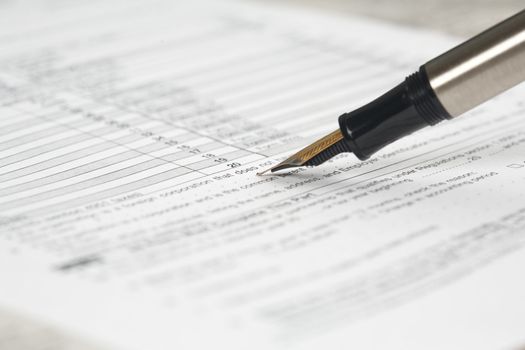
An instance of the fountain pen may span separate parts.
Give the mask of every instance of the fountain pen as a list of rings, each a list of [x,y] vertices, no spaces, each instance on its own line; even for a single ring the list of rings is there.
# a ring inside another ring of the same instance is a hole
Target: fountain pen
[[[425,127],[435,125],[445,120],[457,117],[524,81],[525,77],[525,10],[524,10],[422,65],[417,72],[407,77],[403,82],[370,103],[356,110],[339,116],[339,129],[322,138],[273,167],[259,174],[304,166],[317,166],[342,152],[351,152],[361,160],[365,160],[379,150],[397,140]]]

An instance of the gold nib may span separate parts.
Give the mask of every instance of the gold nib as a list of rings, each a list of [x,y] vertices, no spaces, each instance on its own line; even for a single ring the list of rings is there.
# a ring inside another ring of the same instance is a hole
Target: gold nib
[[[265,174],[269,172],[274,172],[294,167],[298,167],[308,165],[307,163],[313,158],[319,155],[340,141],[343,140],[343,136],[340,130],[337,130],[322,138],[293,155],[277,165],[271,168],[257,174],[257,175],[261,175]]]

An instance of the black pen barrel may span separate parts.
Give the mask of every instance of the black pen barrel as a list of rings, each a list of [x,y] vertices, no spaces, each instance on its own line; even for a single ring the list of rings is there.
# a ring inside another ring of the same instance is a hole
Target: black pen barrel
[[[340,116],[339,121],[341,131],[350,149],[359,159],[364,160],[387,145],[416,131],[425,127],[436,124],[452,117],[442,105],[430,85],[424,65],[419,71],[407,77],[405,81],[372,102],[354,111]]]

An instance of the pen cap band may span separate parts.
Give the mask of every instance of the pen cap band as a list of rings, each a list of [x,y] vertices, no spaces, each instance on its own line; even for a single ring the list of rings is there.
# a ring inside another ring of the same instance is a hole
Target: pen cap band
[[[372,102],[352,112],[342,115],[339,119],[341,131],[353,153],[360,159],[366,159],[379,150],[393,142],[429,125],[434,125],[443,120],[451,117],[441,104],[430,85],[425,69],[421,67],[419,71],[408,77],[405,81]]]

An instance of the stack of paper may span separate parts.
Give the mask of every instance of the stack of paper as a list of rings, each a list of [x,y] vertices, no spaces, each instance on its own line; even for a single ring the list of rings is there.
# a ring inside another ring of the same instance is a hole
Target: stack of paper
[[[38,349],[39,344],[26,345],[20,323],[38,330],[43,343],[54,340],[53,349],[79,349],[89,343],[96,349],[157,350],[188,349],[512,349],[524,343],[525,285],[523,278],[525,231],[525,127],[522,86],[459,119],[423,131],[389,147],[364,163],[350,155],[341,156],[319,168],[298,170],[285,177],[254,175],[337,126],[337,117],[382,94],[435,55],[458,42],[453,39],[355,18],[322,16],[294,9],[227,1],[92,1],[1,2],[0,24],[0,309],[5,309],[4,343],[9,348]]]

